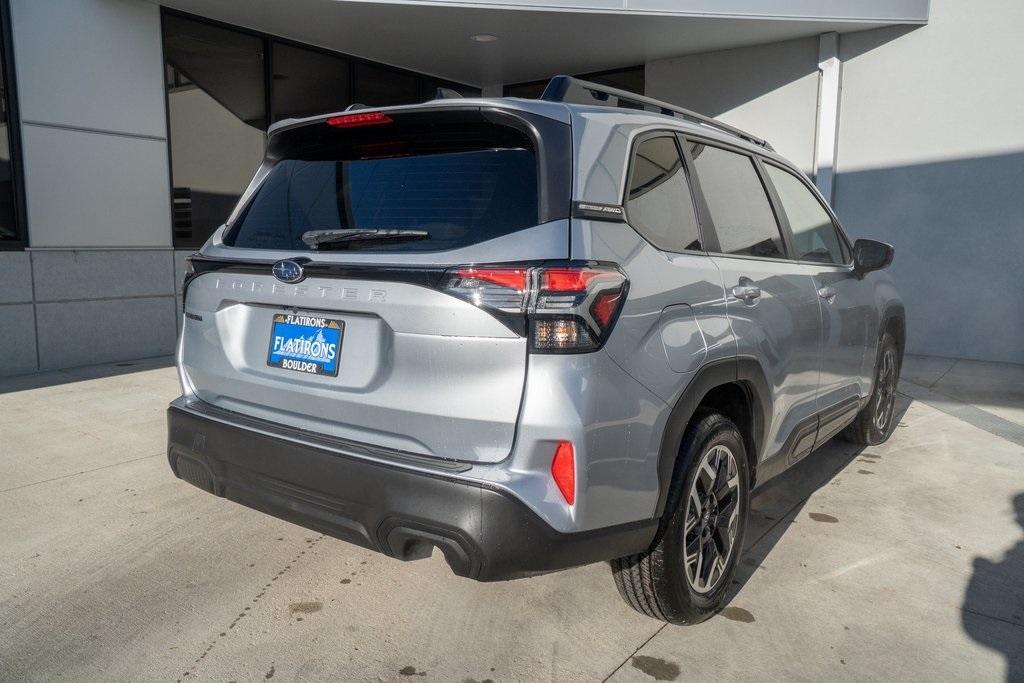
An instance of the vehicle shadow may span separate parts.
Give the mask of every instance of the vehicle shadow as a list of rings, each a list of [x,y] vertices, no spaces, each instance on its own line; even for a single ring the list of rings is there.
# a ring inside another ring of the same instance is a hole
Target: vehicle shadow
[[[5,377],[0,377],[0,395],[68,384],[88,380],[119,376],[147,370],[170,367],[174,365],[174,356],[161,356],[159,357],[94,365]]]
[[[966,590],[961,611],[961,619],[964,630],[972,639],[984,646],[1002,654],[1007,660],[1007,681],[1024,681],[1024,536],[1005,553],[1001,560],[994,562],[982,556],[974,557],[972,574]],[[1024,531],[1024,492],[1017,494],[1012,500],[1017,523]]]
[[[730,602],[763,563],[800,513],[813,493],[828,484],[853,461],[870,448],[851,444],[839,438],[835,438],[782,474],[766,483],[755,492],[751,500],[751,510],[745,535],[744,550],[727,596],[726,605]],[[910,398],[897,394],[893,419],[899,424],[912,402]]]

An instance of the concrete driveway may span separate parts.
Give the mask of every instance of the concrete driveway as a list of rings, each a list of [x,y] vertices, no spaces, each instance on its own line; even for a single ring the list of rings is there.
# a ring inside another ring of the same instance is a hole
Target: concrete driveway
[[[0,679],[145,680],[521,680],[1024,679],[1024,431],[1022,420],[1024,370],[1015,366],[964,365],[934,359],[907,359],[900,427],[887,445],[862,451],[834,442],[757,493],[746,553],[729,608],[697,628],[667,626],[632,612],[619,598],[604,563],[514,583],[480,584],[453,576],[439,557],[403,564],[215,498],[173,478],[164,456],[164,406],[178,392],[175,373],[165,360],[0,380]],[[950,373],[960,383],[951,389],[941,383]]]

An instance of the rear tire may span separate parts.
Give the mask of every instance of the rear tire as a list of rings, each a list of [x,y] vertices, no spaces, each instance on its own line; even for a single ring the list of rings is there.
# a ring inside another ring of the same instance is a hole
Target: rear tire
[[[622,598],[639,613],[674,624],[695,624],[707,619],[722,607],[741,552],[749,507],[749,477],[747,456],[742,436],[734,423],[719,413],[706,413],[696,417],[685,434],[680,452],[680,462],[686,464],[685,470],[676,473],[658,532],[652,545],[647,551],[613,560],[611,564],[616,585]]]
[[[898,346],[893,336],[887,331],[880,341],[876,365],[874,387],[869,401],[849,426],[845,428],[841,434],[844,439],[852,443],[864,446],[877,445],[886,441],[895,429],[895,397],[900,371],[900,358]]]

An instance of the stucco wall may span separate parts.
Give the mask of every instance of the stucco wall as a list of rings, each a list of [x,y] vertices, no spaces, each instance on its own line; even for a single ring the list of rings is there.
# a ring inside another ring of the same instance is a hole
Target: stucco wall
[[[897,255],[892,268],[907,306],[908,351],[931,355],[1024,363],[1024,299],[1020,298],[1024,226],[1024,90],[1015,86],[1016,75],[1024,71],[1024,46],[1016,36],[1024,22],[1024,4],[1016,0],[932,0],[930,24],[919,28],[899,27],[845,34],[839,40],[843,69],[833,205],[852,236],[882,239],[896,245]],[[807,172],[812,171],[818,87],[816,38],[647,63],[647,93],[714,116],[764,137]]]
[[[1024,262],[1024,92],[1017,84],[1024,67],[1024,46],[1018,38],[1024,22],[1024,4],[1016,0],[932,0],[930,24],[917,30],[882,29],[842,36],[839,49],[844,62],[835,199],[836,209],[853,235],[881,238],[896,245],[897,255],[893,268],[907,306],[909,348],[926,354],[1024,363],[1024,301],[1021,282]]]
[[[815,118],[818,89],[817,61],[818,41],[817,37],[746,48],[705,53],[646,63],[646,94],[722,120],[771,141],[774,147],[808,173],[813,169]]]

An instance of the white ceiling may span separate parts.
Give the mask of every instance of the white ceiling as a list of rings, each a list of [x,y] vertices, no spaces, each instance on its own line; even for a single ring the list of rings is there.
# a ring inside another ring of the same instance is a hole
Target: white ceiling
[[[923,23],[927,17],[926,0],[860,0],[861,13],[849,12],[858,2],[831,0],[775,0],[771,3],[742,0],[721,0],[711,4],[722,10],[711,16],[701,10],[683,14],[663,9],[675,2],[678,7],[709,5],[708,0],[641,0],[658,11],[642,9],[599,10],[601,0],[575,0],[573,10],[535,4],[528,8],[464,6],[453,3],[415,4],[334,0],[160,0],[166,6],[259,31],[478,86],[533,80],[559,73],[578,73],[638,64],[655,59],[804,37],[830,31],[847,32],[900,23]],[[777,9],[773,14],[726,11],[769,4]],[[496,42],[477,43],[469,37],[480,32],[499,36]],[[783,14],[793,10],[804,10],[797,14]]]

